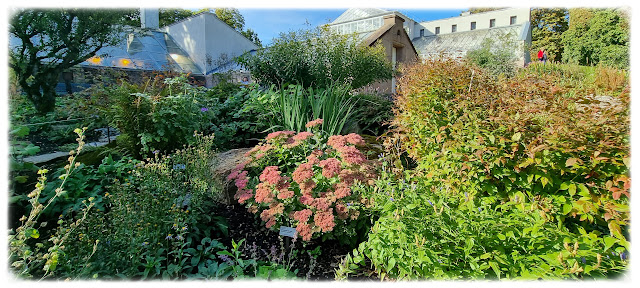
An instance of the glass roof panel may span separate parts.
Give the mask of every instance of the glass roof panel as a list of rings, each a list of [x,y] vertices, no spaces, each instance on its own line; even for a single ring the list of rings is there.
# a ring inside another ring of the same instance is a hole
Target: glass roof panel
[[[93,57],[83,62],[82,65],[89,66],[100,66],[136,69],[153,70],[172,70],[178,72],[184,72],[201,73],[197,67],[184,51],[166,33],[158,32],[147,32],[144,34],[121,34],[123,41],[113,46],[106,47],[99,50],[96,57]]]

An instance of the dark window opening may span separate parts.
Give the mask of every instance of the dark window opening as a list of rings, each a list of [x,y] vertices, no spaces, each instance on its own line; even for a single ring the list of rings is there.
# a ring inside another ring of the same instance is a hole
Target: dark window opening
[[[436,27],[435,29],[435,33],[436,35],[440,34],[440,27]]]
[[[476,28],[476,22],[471,22],[471,25],[470,30],[475,30]]]
[[[424,35],[424,29],[420,29],[420,37],[423,37]]]
[[[451,32],[453,33],[457,31],[457,25],[452,25]]]
[[[495,27],[495,19],[490,19],[489,27],[491,28]]]
[[[510,19],[510,25],[512,25],[516,24],[517,16],[511,16]]]

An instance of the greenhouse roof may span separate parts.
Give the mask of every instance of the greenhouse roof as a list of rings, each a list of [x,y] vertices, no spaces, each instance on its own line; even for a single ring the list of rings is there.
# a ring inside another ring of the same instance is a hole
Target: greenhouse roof
[[[413,39],[412,41],[419,55],[424,59],[439,55],[444,53],[454,57],[464,57],[468,51],[478,49],[485,38],[498,39],[503,35],[512,35],[513,40],[521,40],[521,29],[527,29],[526,24],[495,28],[483,29],[439,35],[426,36]]]
[[[109,67],[124,68],[144,70],[169,70],[182,73],[203,74],[200,70],[189,57],[173,40],[168,34],[160,31],[148,30],[140,30],[135,33],[121,33],[122,40],[119,45],[105,47],[99,50],[95,57],[88,59],[79,65],[86,67]]]
[[[330,24],[336,24],[355,20],[388,14],[393,12],[385,10],[376,8],[350,8],[347,10]]]

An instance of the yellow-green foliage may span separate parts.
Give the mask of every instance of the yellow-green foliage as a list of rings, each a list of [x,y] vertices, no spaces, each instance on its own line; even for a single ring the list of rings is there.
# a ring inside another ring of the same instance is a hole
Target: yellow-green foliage
[[[629,219],[628,199],[629,195],[629,94],[622,84],[619,72],[597,68],[598,73],[605,73],[615,79],[597,87],[596,82],[575,86],[579,78],[570,81],[558,76],[568,72],[562,66],[551,66],[557,72],[547,73],[535,66],[511,79],[490,80],[477,68],[452,60],[434,60],[408,68],[400,82],[401,92],[396,103],[394,125],[397,139],[432,182],[441,182],[449,191],[479,195],[497,196],[505,199],[519,195],[536,201],[546,218],[563,224],[573,231],[580,226],[587,230],[608,233],[627,247],[626,229]],[[611,93],[605,96],[588,93],[597,91]]]

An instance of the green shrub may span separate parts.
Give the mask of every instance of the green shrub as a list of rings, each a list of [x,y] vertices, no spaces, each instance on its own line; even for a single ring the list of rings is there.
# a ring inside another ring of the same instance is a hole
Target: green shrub
[[[197,273],[199,265],[218,257],[214,254],[225,247],[212,239],[226,232],[226,224],[212,210],[215,204],[221,200],[222,194],[211,174],[210,165],[213,155],[211,148],[213,141],[212,137],[197,134],[194,146],[179,150],[170,155],[162,156],[158,153],[144,161],[130,160],[120,160],[123,165],[107,167],[127,176],[122,179],[115,178],[103,196],[104,210],[94,212],[87,217],[87,225],[73,234],[73,242],[66,245],[75,252],[60,260],[62,269],[56,276],[80,278],[103,277],[181,278]],[[92,264],[86,267],[79,267],[84,260]]]
[[[324,120],[319,129],[331,135],[336,135],[342,133],[346,125],[354,115],[353,110],[356,102],[349,94],[349,86],[344,86],[332,85],[326,88],[315,89],[310,87],[305,89],[300,85],[290,85],[278,90],[273,86],[269,89],[262,92],[257,91],[253,97],[254,101],[252,107],[256,111],[262,111],[263,117],[270,125],[270,130],[289,130],[299,132],[309,129],[304,126],[311,120],[321,118]]]
[[[380,95],[374,94],[363,94],[354,94],[352,98],[355,103],[352,114],[350,129],[354,129],[359,133],[378,136],[383,134],[388,128],[388,123],[393,116],[393,102],[390,100]]]
[[[340,35],[325,27],[312,30],[305,30],[283,34],[276,38],[270,47],[257,51],[255,55],[245,55],[240,61],[244,67],[251,71],[252,76],[262,85],[272,85],[299,84],[305,87],[328,87],[335,84],[346,84],[356,88],[362,87],[379,80],[391,79],[392,73],[392,67],[386,56],[383,46],[368,47],[360,44],[355,35]]]
[[[517,45],[514,41],[510,40],[512,35],[505,35],[495,40],[492,38],[485,38],[480,45],[480,48],[468,52],[466,56],[472,62],[485,69],[491,74],[495,76],[502,75],[508,77],[515,75],[517,58],[515,53]]]
[[[241,88],[237,85],[231,84],[223,84],[206,91],[205,99],[209,103],[205,112],[206,122],[203,129],[206,134],[215,134],[214,147],[221,150],[254,146],[259,140],[265,136],[265,131],[269,129],[268,112],[260,109],[254,105],[258,100],[256,98],[260,97],[261,93],[257,86],[253,85],[246,88]]]
[[[75,172],[78,167],[76,159],[84,146],[84,134],[86,128],[82,129],[78,128],[74,131],[77,135],[78,149],[70,153],[69,162],[65,167],[65,173],[59,176],[60,184],[52,188],[54,195],[45,201],[41,197],[43,193],[47,192],[47,169],[38,170],[38,180],[33,191],[27,195],[29,213],[20,219],[21,225],[14,230],[10,231],[8,236],[9,248],[9,260],[10,266],[15,275],[22,278],[44,278],[49,277],[55,273],[65,255],[67,241],[73,241],[72,234],[80,228],[94,204],[92,197],[82,201],[83,208],[74,216],[77,220],[65,223],[63,216],[56,220],[40,218],[50,207],[55,206],[56,199],[66,193],[65,188],[66,181]],[[47,229],[48,221],[56,221],[57,227]],[[46,239],[49,241],[43,241],[39,239]]]
[[[336,279],[343,279],[371,267],[380,278],[449,280],[456,279],[575,279],[611,277],[621,272],[628,264],[629,248],[621,246],[617,239],[596,231],[588,232],[583,228],[573,233],[545,218],[544,211],[538,208],[534,200],[528,199],[522,192],[504,201],[494,196],[474,196],[468,193],[456,195],[428,179],[425,174],[414,174],[408,171],[398,179],[385,173],[374,185],[361,192],[372,201],[372,209],[381,217],[373,226],[367,240],[344,259],[336,273]]]
[[[342,242],[353,245],[361,232],[367,231],[363,221],[358,221],[362,207],[366,200],[356,193],[351,193],[354,186],[367,184],[376,174],[374,163],[367,159],[355,146],[365,145],[363,139],[357,134],[329,136],[315,128],[322,123],[322,119],[317,119],[306,124],[313,132],[278,131],[269,134],[261,145],[255,147],[247,153],[251,160],[237,166],[226,179],[234,181],[238,190],[235,196],[239,203],[246,205],[249,211],[260,216],[267,228],[278,229],[282,226],[294,227],[305,242],[319,237],[323,239],[336,238]]]
[[[622,93],[628,86],[629,82],[628,75],[628,71],[608,67],[604,65],[592,66],[582,66],[575,64],[567,64],[553,63],[549,62],[545,64],[538,62],[533,62],[524,69],[519,70],[518,77],[525,77],[534,76],[538,78],[546,78],[556,86],[566,89],[566,93],[572,93],[604,95],[616,95]]]
[[[473,82],[470,81],[470,66],[451,60],[435,60],[410,68],[400,82],[401,92],[398,98],[394,123],[398,139],[431,181],[438,182],[455,194],[465,192],[471,195],[495,196],[505,200],[521,192],[529,199],[540,199],[539,205],[548,219],[553,219],[574,233],[581,229],[609,234],[623,245],[628,246],[627,238],[629,218],[629,125],[628,92],[602,97],[567,92],[571,88],[560,86],[561,80],[552,77],[529,75],[493,81],[476,71]]]

